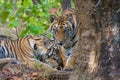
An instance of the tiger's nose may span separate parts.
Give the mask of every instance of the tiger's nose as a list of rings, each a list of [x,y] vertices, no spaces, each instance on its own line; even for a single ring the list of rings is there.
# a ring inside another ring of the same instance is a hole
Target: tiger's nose
[[[59,45],[63,45],[63,41],[59,41],[58,43]]]

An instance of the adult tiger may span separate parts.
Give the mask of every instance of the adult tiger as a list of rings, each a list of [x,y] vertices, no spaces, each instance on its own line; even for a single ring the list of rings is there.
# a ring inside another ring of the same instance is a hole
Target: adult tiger
[[[35,54],[43,53],[43,54],[47,52],[47,50],[45,46],[44,45],[44,41],[43,37],[37,37],[29,35],[30,36],[26,36],[22,38],[15,40],[8,39],[4,40],[0,40],[0,60],[4,61],[2,62],[7,62],[2,60],[6,60],[8,61],[11,57],[11,59],[15,59],[27,65],[28,65],[28,67],[36,69],[34,68],[36,68],[35,65],[36,63],[36,65],[40,65],[41,67],[41,69],[48,70],[54,70],[54,71],[57,69],[54,69],[50,66],[44,63],[39,61],[40,60],[37,60],[35,56],[37,55]]]
[[[52,15],[50,19],[51,21],[50,28],[51,34],[52,32],[53,37],[57,42],[58,44],[64,47],[67,58],[67,61],[64,69],[68,70],[69,69],[73,68],[74,60],[76,60],[72,58],[75,56],[71,56],[75,54],[72,54],[75,48],[75,46],[77,42],[77,38],[76,36],[78,27],[77,29],[76,11],[74,10],[69,8],[67,9],[63,12],[62,16],[59,16],[57,19],[56,17]]]

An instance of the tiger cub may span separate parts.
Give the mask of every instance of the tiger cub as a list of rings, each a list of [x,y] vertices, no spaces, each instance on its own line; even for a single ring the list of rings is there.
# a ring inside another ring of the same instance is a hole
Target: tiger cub
[[[40,61],[41,61],[48,64],[54,68],[58,69],[59,70],[63,70],[64,67],[66,63],[66,59],[67,59],[65,55],[65,53],[63,47],[58,45],[55,40],[52,40],[46,37],[46,39],[44,41],[45,46],[47,49],[48,50],[46,54],[42,54],[41,57],[40,59],[39,57]]]
[[[37,60],[35,56],[38,54],[44,53],[43,54],[47,52],[47,48],[44,46],[44,42],[43,37],[37,37],[29,35],[27,36],[26,36],[22,38],[15,40],[8,39],[4,40],[5,39],[1,40],[0,41],[0,60],[4,59],[5,60],[9,60],[11,57],[11,59],[15,59],[27,65],[28,65],[28,67],[36,69],[34,68],[36,68],[35,65],[36,64],[40,65],[41,67],[41,69],[48,70],[46,69],[56,71],[56,69],[54,69],[50,66],[44,63],[39,61],[40,60]],[[4,60],[3,62],[5,62]]]

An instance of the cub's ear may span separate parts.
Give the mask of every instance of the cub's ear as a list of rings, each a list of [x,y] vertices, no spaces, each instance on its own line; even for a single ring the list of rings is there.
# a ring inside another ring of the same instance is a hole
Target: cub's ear
[[[32,49],[36,50],[37,48],[36,41],[33,39],[28,39],[29,43],[29,45],[30,45]]]
[[[50,15],[50,21],[51,23],[55,21],[56,20],[56,16],[54,15]]]

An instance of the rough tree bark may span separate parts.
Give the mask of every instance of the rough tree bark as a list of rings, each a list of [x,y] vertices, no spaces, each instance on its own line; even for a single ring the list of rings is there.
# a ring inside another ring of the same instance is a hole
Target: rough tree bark
[[[71,7],[71,0],[62,0],[62,7],[63,11],[69,7],[70,9]]]
[[[77,19],[79,24],[78,37],[79,40],[78,41],[77,47],[75,51],[75,54],[79,54],[79,56],[76,60],[76,64],[78,64],[77,68],[74,75],[78,75],[77,79],[75,80],[118,80],[120,75],[119,73],[120,69],[120,54],[119,56],[120,50],[120,22],[120,1],[118,0],[75,0],[75,2],[77,13]],[[70,80],[74,80],[76,79],[72,79]]]

